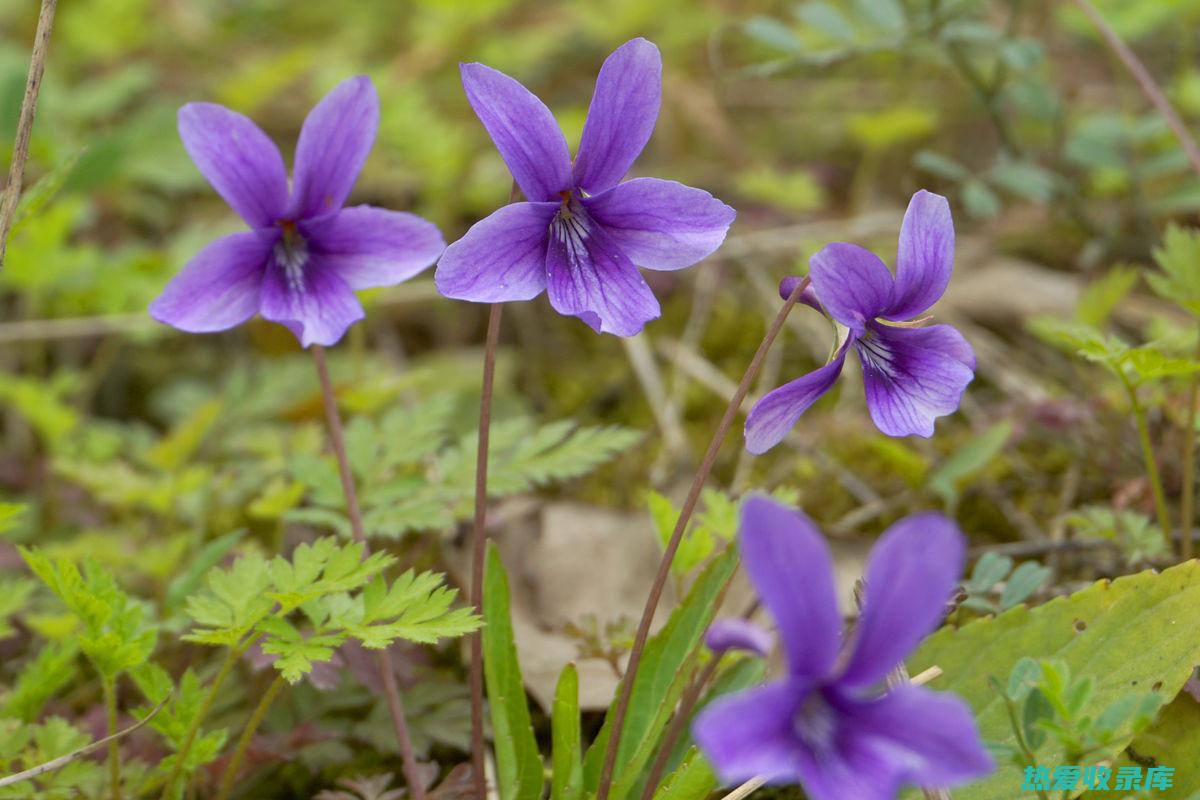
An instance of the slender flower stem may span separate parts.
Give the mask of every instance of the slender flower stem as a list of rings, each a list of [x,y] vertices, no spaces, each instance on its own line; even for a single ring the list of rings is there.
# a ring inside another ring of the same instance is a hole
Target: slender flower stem
[[[1195,468],[1197,402],[1200,398],[1200,374],[1193,372],[1189,375],[1188,403],[1181,440],[1183,450],[1182,459],[1181,536],[1179,553],[1182,561],[1191,560],[1194,553],[1193,530],[1194,518]],[[1200,361],[1200,338],[1198,338],[1194,359]]]
[[[498,303],[490,306],[485,343],[477,449],[474,512],[471,543],[472,555],[470,598],[476,614],[482,616],[482,597],[487,535],[486,524],[487,486],[490,431],[495,365],[503,305]],[[486,763],[486,745],[484,731],[484,671],[482,647],[482,630],[476,630],[471,634],[469,644],[470,652],[469,675],[471,710],[471,752],[473,780],[476,800],[487,800]],[[517,201],[520,196],[520,188],[515,178],[510,189],[509,204]]]
[[[163,787],[159,800],[170,800],[174,785],[182,773],[188,755],[204,719],[208,716],[223,685],[249,643],[247,642],[229,649],[203,700],[199,710],[186,731],[182,742],[175,756],[175,761]]]
[[[311,349],[319,379],[331,444],[336,458],[354,539],[362,544],[364,558],[371,552],[362,520],[361,510],[346,450],[342,423],[323,347],[315,344]],[[385,648],[378,653],[378,665],[401,756],[403,770],[412,800],[424,800],[425,792],[394,670],[390,652]]]
[[[666,547],[639,624],[614,712],[610,736],[598,784],[597,800],[607,800],[611,785],[623,727],[637,673],[648,638],[651,624],[670,574],[670,568],[709,474],[767,353],[777,337],[803,289],[803,282],[797,284],[772,323],[747,368],[730,402],[696,473],[684,503],[678,520]]]
[[[119,739],[114,737],[118,731],[118,714],[115,681],[107,679],[103,679],[102,686],[106,711],[107,727],[107,736],[110,740],[108,747],[108,761],[110,788],[110,797],[114,800],[121,800],[122,795],[121,786],[121,761]]]
[[[228,800],[250,744],[270,707],[286,683],[281,675],[277,675],[257,704],[240,737],[234,753],[224,773],[217,800]]]
[[[1131,409],[1135,419],[1148,479],[1150,482],[1159,525],[1168,541],[1172,535],[1171,522],[1160,473],[1157,464],[1150,435],[1145,411],[1140,402],[1136,388],[1128,379],[1121,376],[1131,403]]]
[[[3,266],[8,236],[12,226],[22,188],[32,129],[57,4],[57,0],[42,0],[24,96],[20,112],[7,181],[0,197],[0,267]]]
[[[471,597],[477,615],[482,615],[483,577],[487,538],[486,519],[489,444],[495,365],[503,305],[497,303],[490,307],[486,337],[479,421],[472,548]],[[487,791],[485,767],[484,714],[484,681],[481,631],[477,630],[470,637],[470,685],[472,732],[472,762],[475,791],[479,800],[485,800]]]

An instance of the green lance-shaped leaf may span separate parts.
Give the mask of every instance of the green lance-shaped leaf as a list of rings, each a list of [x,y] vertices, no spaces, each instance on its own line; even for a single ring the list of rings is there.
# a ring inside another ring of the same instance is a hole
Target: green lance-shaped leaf
[[[937,466],[928,478],[928,487],[943,498],[947,505],[953,505],[958,501],[961,489],[968,481],[986,468],[1002,451],[1011,437],[1013,429],[1011,422],[1004,421],[994,425],[971,439]]]
[[[484,619],[483,640],[485,676],[493,731],[500,800],[539,800],[543,786],[543,766],[534,734],[512,629],[510,596],[507,578],[498,552],[494,544],[489,544],[484,579],[483,612]]]
[[[577,669],[573,663],[568,663],[563,669],[556,688],[552,713],[552,773],[551,800],[578,800],[582,795],[581,730],[578,692],[579,682]]]
[[[703,800],[718,787],[718,779],[708,762],[696,748],[692,748],[684,758],[680,766],[663,781],[654,795],[654,800]]]
[[[718,601],[738,564],[737,553],[731,548],[715,559],[697,578],[684,602],[673,613],[664,628],[648,641],[632,691],[616,761],[616,778],[610,793],[611,800],[621,800],[632,795],[656,751],[666,726],[691,674],[697,649],[716,612]],[[584,771],[585,789],[595,792],[605,751],[608,745],[613,711],[611,705],[604,726],[586,755]]]
[[[1200,562],[1188,562],[1160,573],[1148,572],[1095,584],[1068,597],[1058,598],[1032,610],[1021,605],[996,617],[977,620],[959,629],[942,629],[927,640],[908,663],[913,675],[935,664],[945,672],[930,688],[957,693],[971,705],[984,739],[1012,745],[1015,741],[1006,710],[998,693],[987,684],[990,675],[1004,682],[1023,657],[1061,661],[1074,676],[1093,676],[1093,691],[1083,712],[1092,717],[1126,694],[1155,689],[1167,700],[1176,696],[1200,660],[1200,617],[1195,610],[1200,602]],[[1017,766],[1001,764],[995,774],[977,783],[954,790],[955,800],[1012,800],[1023,778]],[[1052,740],[1048,740],[1038,759],[1045,764],[1066,764]],[[1114,740],[1097,758],[1114,757],[1130,743],[1128,737]]]

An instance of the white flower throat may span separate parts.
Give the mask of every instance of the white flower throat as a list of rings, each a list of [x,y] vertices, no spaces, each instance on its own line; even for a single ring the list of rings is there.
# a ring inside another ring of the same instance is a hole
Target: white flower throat
[[[309,258],[309,254],[306,241],[297,228],[295,223],[290,221],[279,221],[282,230],[282,234],[274,249],[274,256],[279,265],[283,268],[288,287],[292,291],[300,293],[305,292],[304,277],[304,268]]]

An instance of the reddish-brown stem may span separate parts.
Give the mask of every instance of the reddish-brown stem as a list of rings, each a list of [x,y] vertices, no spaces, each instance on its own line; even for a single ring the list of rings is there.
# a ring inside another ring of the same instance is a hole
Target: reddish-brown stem
[[[472,548],[471,597],[476,614],[482,615],[483,576],[487,542],[486,519],[489,440],[496,354],[503,306],[498,303],[490,306],[486,338],[479,421]],[[472,720],[472,760],[476,795],[481,800],[486,800],[487,789],[485,767],[484,714],[484,678],[481,630],[471,634],[469,671]]]
[[[56,8],[57,0],[42,0],[24,96],[20,112],[7,181],[0,199],[0,267],[4,263],[7,241],[15,215],[23,183],[25,168],[38,97],[40,90]]]
[[[370,549],[363,525],[361,512],[353,477],[346,451],[343,427],[323,347],[314,344],[312,351],[320,383],[331,444],[337,463],[354,539],[362,544],[364,558],[369,554]],[[378,665],[401,756],[403,770],[412,800],[425,800],[425,790],[412,742],[390,652],[386,649],[378,651]]]
[[[624,677],[621,684],[612,722],[610,738],[603,763],[598,786],[597,800],[607,800],[611,785],[623,727],[636,677],[649,634],[651,624],[670,574],[670,568],[705,483],[715,463],[718,454],[735,420],[766,355],[782,328],[788,315],[798,300],[804,285],[801,281],[792,292],[772,323],[746,370],[719,424],[693,480],[679,517],[663,555],[637,630]]]
[[[1072,0],[1089,19],[1104,39],[1108,46],[1125,66],[1137,83],[1144,96],[1164,118],[1185,152],[1194,170],[1200,175],[1200,148],[1189,132],[1185,124],[1173,107],[1164,92],[1139,58],[1120,37],[1089,0]]]

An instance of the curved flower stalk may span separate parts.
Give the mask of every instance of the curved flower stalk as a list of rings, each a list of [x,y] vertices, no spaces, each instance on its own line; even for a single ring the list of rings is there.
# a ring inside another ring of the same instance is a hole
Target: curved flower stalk
[[[441,256],[435,277],[439,291],[447,297],[489,303],[532,299],[545,291],[556,312],[578,317],[598,332],[632,337],[660,314],[660,305],[637,269],[678,270],[695,264],[719,248],[736,211],[706,192],[667,180],[640,178],[620,183],[652,135],[660,106],[662,62],[656,45],[637,37],[610,54],[599,73],[578,152],[572,164],[566,141],[549,109],[523,85],[503,73],[476,62],[460,66],[466,97],[495,143],[527,201],[508,204],[478,223]]]
[[[752,409],[744,426],[747,450],[758,455],[779,444],[807,409],[832,387],[840,375],[850,348],[858,354],[862,369],[868,410],[878,430],[890,436],[932,436],[935,419],[956,411],[967,386],[974,377],[975,359],[971,346],[955,328],[946,324],[921,327],[922,316],[942,296],[949,282],[953,267],[954,227],[946,198],[923,190],[912,196],[901,227],[895,277],[878,257],[860,246],[843,243],[828,244],[810,259],[811,293],[807,290],[801,301],[818,308],[849,330],[845,341],[828,364],[765,395]],[[796,279],[785,279],[785,285],[791,286]]]
[[[311,110],[300,133],[290,194],[282,156],[266,134],[245,116],[213,103],[190,103],[179,110],[179,133],[190,156],[213,187],[252,229],[222,237],[200,251],[149,307],[156,320],[188,332],[220,331],[239,325],[257,314],[290,328],[303,346],[336,344],[348,327],[365,316],[354,290],[399,284],[432,265],[446,245],[435,225],[413,214],[367,206],[343,207],[373,144],[379,121],[379,99],[368,76],[358,76],[342,82]]]
[[[982,743],[969,708],[957,697],[906,684],[882,694],[883,680],[939,622],[962,569],[965,545],[962,535],[950,520],[934,512],[912,516],[893,525],[874,546],[866,571],[866,603],[852,636],[844,638],[835,589],[831,556],[819,531],[808,518],[765,497],[752,497],[742,506],[740,541],[744,565],[760,597],[774,617],[786,658],[787,674],[775,682],[715,701],[700,713],[693,726],[694,737],[722,779],[730,784],[760,777],[771,783],[801,783],[812,800],[891,800],[906,785],[949,786],[987,775],[995,767]]]

